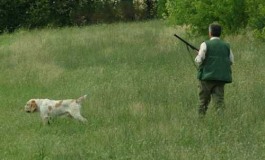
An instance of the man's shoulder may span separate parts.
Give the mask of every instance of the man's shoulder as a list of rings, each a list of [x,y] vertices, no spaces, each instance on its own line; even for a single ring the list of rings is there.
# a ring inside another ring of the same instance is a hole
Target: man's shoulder
[[[215,38],[217,39],[213,39],[207,40],[204,42],[207,44],[214,43],[218,43],[230,46],[231,45],[227,42],[219,38]]]

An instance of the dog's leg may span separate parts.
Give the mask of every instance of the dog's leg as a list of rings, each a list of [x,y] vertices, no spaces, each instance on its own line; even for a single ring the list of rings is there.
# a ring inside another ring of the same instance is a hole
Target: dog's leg
[[[41,114],[41,118],[42,118],[43,125],[45,125],[49,124],[49,116],[46,114]]]
[[[84,123],[87,122],[87,119],[80,115],[82,114],[75,112],[75,114],[71,114],[72,117]]]
[[[79,120],[84,123],[87,122],[87,119],[81,116],[81,115],[78,117],[78,121]]]
[[[44,117],[46,118],[42,118],[43,125],[45,125],[50,124],[49,119],[48,117]]]
[[[80,115],[76,115],[78,116],[74,116],[74,118],[84,123],[87,122],[87,121],[88,120]]]

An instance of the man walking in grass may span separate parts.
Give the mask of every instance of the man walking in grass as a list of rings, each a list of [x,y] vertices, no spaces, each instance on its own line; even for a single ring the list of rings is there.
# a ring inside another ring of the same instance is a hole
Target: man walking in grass
[[[209,26],[209,34],[210,40],[203,42],[200,46],[199,52],[194,61],[199,65],[199,68],[197,77],[199,80],[199,103],[200,101],[199,108],[199,116],[204,117],[208,108],[208,106],[212,97],[214,106],[218,114],[223,114],[224,106],[224,87],[226,83],[232,83],[232,75],[231,66],[234,62],[234,57],[232,52],[228,43],[225,42],[220,39],[221,31],[221,27],[218,23],[214,23]]]

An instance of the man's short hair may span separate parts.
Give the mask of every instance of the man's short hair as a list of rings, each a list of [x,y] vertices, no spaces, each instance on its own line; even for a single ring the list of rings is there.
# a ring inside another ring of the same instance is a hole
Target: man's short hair
[[[222,26],[217,23],[213,23],[209,25],[209,31],[211,34],[211,36],[218,37],[220,37],[222,28],[220,27]]]

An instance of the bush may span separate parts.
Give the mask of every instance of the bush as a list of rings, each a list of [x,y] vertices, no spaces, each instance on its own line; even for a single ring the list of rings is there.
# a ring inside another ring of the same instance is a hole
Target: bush
[[[248,0],[247,2],[247,6],[249,6],[247,10],[247,12],[249,16],[248,23],[250,28],[251,27],[253,29],[256,36],[257,37],[265,40],[265,1],[261,0]]]
[[[192,30],[200,34],[205,34],[208,30],[208,25],[213,22],[219,22],[223,27],[226,33],[235,33],[240,29],[245,27],[247,23],[245,8],[246,7],[245,0],[219,0],[211,1],[213,0],[195,1],[183,0],[179,1],[173,0],[168,0],[166,4],[166,8],[169,14],[169,21],[174,24],[182,25],[186,25],[191,26]]]

